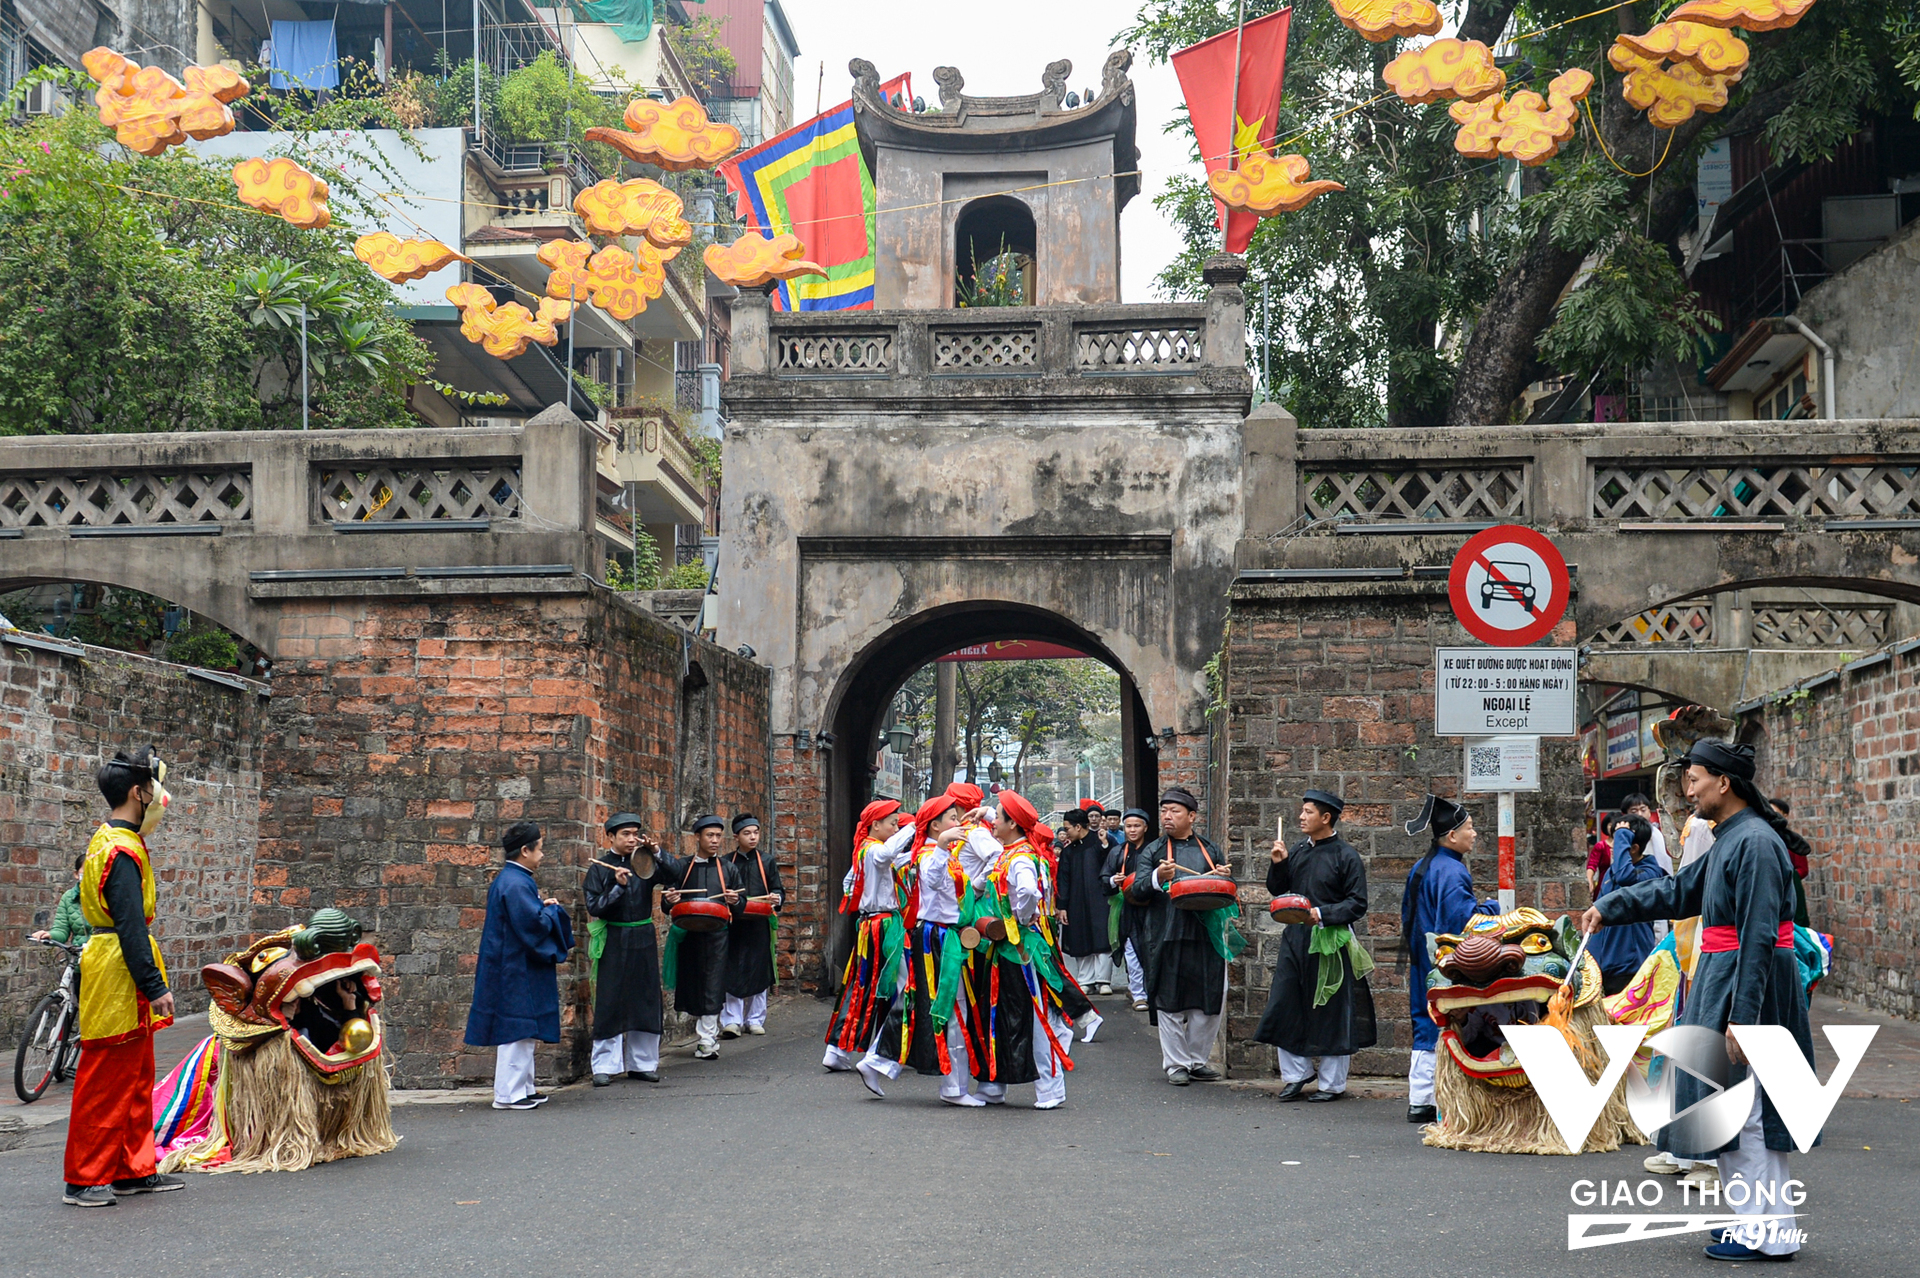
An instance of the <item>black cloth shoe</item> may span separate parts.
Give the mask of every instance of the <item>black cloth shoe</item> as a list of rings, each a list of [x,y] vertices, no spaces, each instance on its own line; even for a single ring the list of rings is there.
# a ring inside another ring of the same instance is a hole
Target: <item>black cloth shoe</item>
[[[1190,1072],[1186,1068],[1175,1067],[1167,1071],[1167,1077],[1170,1084],[1177,1086],[1188,1086],[1191,1080]]]
[[[1320,1103],[1336,1101],[1343,1096],[1343,1092],[1316,1091],[1306,1098],[1310,1103]]]
[[[592,1076],[592,1086],[598,1088],[610,1086],[613,1080],[609,1074],[595,1072]]]
[[[143,1178],[113,1182],[111,1188],[116,1195],[129,1195],[151,1193],[161,1193],[184,1188],[184,1181],[175,1177],[155,1173]]]
[[[1428,1104],[1426,1105],[1410,1105],[1407,1112],[1408,1122],[1412,1124],[1425,1124],[1437,1121],[1438,1117],[1436,1105]]]
[[[107,1185],[93,1186],[78,1186],[66,1183],[63,1198],[65,1204],[85,1208],[117,1205],[117,1198],[111,1186]]]
[[[659,1082],[659,1075],[657,1071],[647,1070],[631,1070],[626,1074],[629,1079],[654,1083]]]
[[[1305,1088],[1305,1081],[1286,1083],[1279,1093],[1277,1099],[1282,1102],[1293,1102],[1301,1099]]]
[[[1206,1064],[1189,1067],[1188,1072],[1192,1081],[1205,1083],[1221,1081],[1224,1077],[1222,1073]]]

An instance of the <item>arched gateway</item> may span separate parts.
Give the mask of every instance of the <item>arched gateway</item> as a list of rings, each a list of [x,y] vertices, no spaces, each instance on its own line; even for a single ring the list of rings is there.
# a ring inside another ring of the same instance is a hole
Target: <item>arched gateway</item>
[[[1068,110],[1051,88],[1027,98],[979,99],[956,93],[950,111],[920,115],[890,106],[856,64],[856,122],[874,173],[879,209],[876,271],[883,308],[868,312],[773,314],[763,292],[736,302],[724,466],[719,641],[748,647],[771,668],[778,841],[797,855],[803,911],[794,960],[804,978],[821,975],[858,808],[868,800],[881,719],[896,690],[920,665],[968,644],[1007,638],[1051,639],[1102,659],[1122,675],[1127,793],[1139,803],[1174,775],[1203,792],[1208,781],[1207,666],[1221,646],[1236,543],[1242,534],[1242,425],[1250,403],[1240,262],[1218,262],[1206,302],[1123,306],[1118,301],[1118,212],[1138,183],[1075,178],[1133,170],[1133,92],[1123,53],[1109,59],[1096,100]],[[907,280],[952,277],[961,210],[999,192],[1056,181],[1036,199],[1040,306],[953,310],[948,287],[916,291]]]

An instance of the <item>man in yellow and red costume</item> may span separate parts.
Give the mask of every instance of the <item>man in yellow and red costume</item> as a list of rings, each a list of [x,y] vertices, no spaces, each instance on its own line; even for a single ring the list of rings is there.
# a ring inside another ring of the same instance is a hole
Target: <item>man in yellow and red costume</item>
[[[153,1034],[173,1022],[174,1002],[159,948],[149,931],[157,907],[156,880],[145,838],[158,826],[170,799],[163,787],[165,767],[148,746],[130,757],[121,752],[97,771],[97,783],[112,812],[90,841],[80,875],[80,907],[93,932],[80,960],[79,1028],[83,1050],[75,1080],[65,1157],[65,1203],[83,1207],[112,1206],[120,1195],[162,1192],[182,1188],[182,1181],[156,1172],[152,1099],[154,1080]]]

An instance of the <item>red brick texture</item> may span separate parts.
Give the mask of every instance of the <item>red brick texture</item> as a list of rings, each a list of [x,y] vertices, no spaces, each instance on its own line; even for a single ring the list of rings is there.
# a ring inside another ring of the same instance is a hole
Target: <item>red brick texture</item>
[[[1789,800],[1792,824],[1815,848],[1806,885],[1811,922],[1834,939],[1833,968],[1821,991],[1909,1020],[1917,1015],[1916,984],[1920,982],[1920,777],[1920,649],[1894,656],[1802,692],[1779,697],[1743,716],[1741,735],[1757,745],[1762,792]]]
[[[600,825],[613,810],[635,809],[671,848],[685,824],[676,811],[691,790],[726,814],[767,804],[766,673],[762,667],[681,633],[603,591],[594,594],[289,601],[285,608],[265,766],[253,924],[260,932],[288,925],[326,904],[359,917],[389,960],[385,1022],[397,1080],[413,1087],[488,1076],[493,1053],[462,1044],[485,901],[505,826],[527,818],[547,827],[542,887],[572,908],[579,950],[562,976],[563,1040],[540,1057],[542,1077],[572,1078],[584,1070],[590,1005],[581,886],[584,864],[604,842]],[[713,727],[689,746],[681,727],[695,717]],[[708,683],[689,692],[687,673],[697,664]]]
[[[150,841],[160,891],[154,930],[184,1010],[201,1011],[206,1001],[197,969],[228,954],[249,931],[248,908],[259,809],[260,745],[267,704],[258,695],[190,677],[182,666],[91,646],[77,659],[0,642],[0,937],[0,1040],[10,1047],[33,1004],[58,980],[55,953],[21,943],[22,934],[49,925],[57,899],[72,881],[72,863],[108,814],[93,774],[118,749],[154,744],[169,766],[168,788],[174,799],[163,824]]]
[[[828,986],[826,969],[839,890],[831,869],[827,844],[825,799],[828,759],[817,749],[797,749],[792,734],[782,734],[773,739],[774,837],[776,845],[787,852],[780,863],[788,891],[788,904],[783,910],[778,939],[780,978],[817,991]]]
[[[1429,842],[1403,833],[1402,823],[1415,817],[1428,790],[1457,798],[1463,769],[1460,743],[1433,736],[1434,647],[1474,645],[1453,619],[1442,583],[1390,583],[1368,589],[1319,587],[1239,589],[1231,605],[1226,661],[1226,843],[1243,885],[1244,930],[1253,942],[1231,974],[1227,1025],[1229,1061],[1240,1070],[1261,1075],[1276,1069],[1272,1048],[1251,1041],[1265,1007],[1280,927],[1267,917],[1264,884],[1277,817],[1284,817],[1289,842],[1299,836],[1297,815],[1304,789],[1321,788],[1340,794],[1347,803],[1340,830],[1366,862],[1370,910],[1360,934],[1378,964],[1371,980],[1379,1028],[1379,1045],[1355,1059],[1358,1073],[1404,1074],[1412,1035],[1405,976],[1395,970],[1400,936],[1399,914],[1406,876]],[[1583,826],[1585,788],[1574,739],[1543,741],[1541,792],[1517,796],[1516,900],[1556,914],[1585,904]],[[1469,802],[1481,838],[1469,864],[1478,893],[1491,897],[1498,887],[1495,799],[1487,794]]]

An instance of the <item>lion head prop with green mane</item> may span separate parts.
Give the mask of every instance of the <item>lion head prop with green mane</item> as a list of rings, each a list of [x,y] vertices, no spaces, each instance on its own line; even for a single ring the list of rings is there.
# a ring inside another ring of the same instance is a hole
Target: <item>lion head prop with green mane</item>
[[[1606,1058],[1593,1028],[1618,1021],[1646,1022],[1654,1033],[1672,1021],[1679,975],[1666,951],[1656,951],[1630,985],[1614,998],[1603,998],[1601,971],[1590,954],[1568,980],[1580,938],[1568,917],[1552,921],[1536,909],[1522,908],[1504,914],[1471,916],[1462,934],[1427,934],[1431,968],[1425,993],[1428,1013],[1440,1027],[1435,1074],[1435,1099],[1442,1119],[1426,1128],[1422,1140],[1431,1146],[1499,1153],[1570,1154],[1505,1038],[1503,1026],[1547,1022],[1550,1001],[1564,982],[1570,985],[1571,1005],[1563,1028],[1572,1038],[1590,1078],[1598,1078]],[[1582,1152],[1613,1151],[1623,1143],[1648,1144],[1628,1114],[1623,1083],[1617,1087],[1593,1127]]]
[[[162,1150],[161,1170],[290,1171],[341,1158],[382,1153],[394,1148],[380,1016],[380,953],[361,939],[361,925],[337,909],[322,909],[303,927],[273,933],[201,971],[211,999],[208,1018],[214,1031],[156,1092],[156,1140]]]

